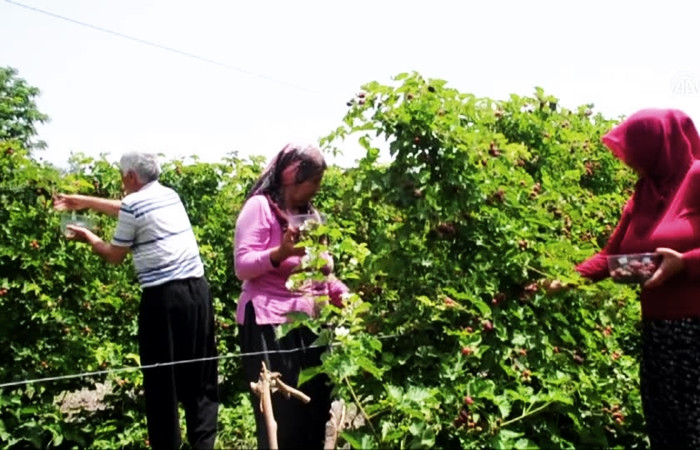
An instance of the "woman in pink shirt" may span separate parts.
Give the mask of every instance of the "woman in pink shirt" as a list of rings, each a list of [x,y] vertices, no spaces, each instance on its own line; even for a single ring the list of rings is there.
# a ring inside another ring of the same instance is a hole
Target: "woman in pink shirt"
[[[289,226],[289,216],[297,214],[318,214],[310,202],[319,190],[326,164],[318,147],[288,144],[275,157],[253,187],[237,219],[235,232],[234,261],[236,276],[243,281],[241,294],[237,307],[237,319],[242,352],[265,352],[259,356],[245,357],[243,362],[248,382],[257,382],[263,360],[269,370],[281,373],[283,382],[296,388],[300,370],[321,364],[320,357],[325,348],[310,348],[317,336],[306,327],[296,328],[279,340],[275,338],[275,326],[287,322],[286,313],[302,312],[314,317],[317,306],[316,296],[327,295],[334,304],[341,305],[341,295],[349,290],[342,282],[336,280],[315,284],[311,293],[291,291],[286,286],[288,278],[300,265],[305,249],[295,247],[299,231]],[[278,425],[278,443],[280,448],[323,448],[325,424],[329,418],[331,388],[327,376],[317,376],[299,388],[311,398],[311,403],[305,404],[295,398],[287,399],[278,394],[272,396],[274,415]],[[260,411],[258,397],[250,395],[254,407],[259,448],[267,448],[269,444],[264,418]],[[332,270],[332,259],[328,258],[329,262],[326,275]]]
[[[639,174],[634,194],[623,210],[621,219],[604,249],[575,268],[582,276],[592,281],[598,281],[609,277],[607,255],[652,252],[663,256],[662,262],[650,279],[641,286],[642,326],[642,346],[640,378],[643,407],[652,448],[700,448],[700,160],[700,137],[691,119],[680,110],[645,109],[634,114],[603,137],[603,142],[619,158]]]

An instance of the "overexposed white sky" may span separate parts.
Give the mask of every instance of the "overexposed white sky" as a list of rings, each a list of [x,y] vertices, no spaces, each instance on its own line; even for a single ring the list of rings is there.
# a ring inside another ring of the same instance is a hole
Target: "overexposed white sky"
[[[19,0],[15,2],[216,61],[216,65],[75,24],[0,0],[0,65],[15,67],[22,78],[42,90],[38,107],[52,119],[37,131],[49,146],[42,156],[62,166],[76,150],[92,155],[109,152],[115,159],[126,150],[156,151],[172,157],[195,155],[212,162],[230,151],[272,157],[288,140],[316,140],[340,125],[349,98],[367,81],[389,82],[398,73],[416,70],[425,76],[447,80],[453,88],[501,100],[512,94],[530,95],[538,85],[570,107],[591,103],[607,116],[627,115],[643,107],[673,107],[683,109],[700,123],[700,60],[697,55],[700,33],[692,1],[588,0],[584,2],[544,1],[370,0],[266,0]],[[344,156],[335,162],[350,164],[360,156],[357,146],[348,144]]]

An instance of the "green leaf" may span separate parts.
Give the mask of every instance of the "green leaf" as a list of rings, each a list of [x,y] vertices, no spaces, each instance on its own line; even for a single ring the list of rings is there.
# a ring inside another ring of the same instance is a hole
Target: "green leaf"
[[[367,434],[357,431],[353,431],[343,430],[340,434],[343,439],[354,449],[361,449],[376,448],[376,444],[373,440],[372,437]]]
[[[506,429],[501,429],[495,437],[491,441],[491,447],[498,449],[508,449],[513,448],[515,443],[514,441],[524,435],[522,432],[516,432]]]
[[[539,446],[530,440],[526,438],[522,438],[517,440],[514,445],[514,448],[519,449],[527,449],[538,448]]]
[[[299,375],[298,382],[299,387],[305,383],[310,380],[322,372],[322,366],[316,366],[307,368],[301,370]]]
[[[523,334],[515,332],[512,340],[512,344],[516,346],[523,346],[525,345],[527,341],[526,337]]]
[[[421,447],[426,448],[433,448],[435,445],[436,435],[435,431],[431,428],[426,428],[421,437]]]
[[[5,424],[1,419],[0,422],[0,441],[7,441],[9,440],[11,436],[10,434],[6,432]]]
[[[408,429],[409,429],[409,431],[412,435],[417,436],[422,435],[423,431],[425,430],[426,424],[423,422],[412,422]]]
[[[390,421],[383,421],[381,427],[381,435],[382,441],[387,442],[392,442],[399,439],[403,436],[403,431],[392,422]]]
[[[380,379],[383,372],[378,368],[377,368],[375,364],[367,358],[361,355],[356,361],[359,366],[366,371],[372,374],[375,378]]]
[[[505,395],[501,395],[496,397],[495,395],[494,402],[499,409],[502,418],[504,419],[508,417],[510,413],[511,409],[511,405]]]
[[[382,350],[382,344],[380,340],[376,338],[371,338],[367,340],[367,342],[371,348],[377,352],[381,352]]]
[[[38,284],[37,284],[33,282],[25,282],[22,289],[22,294],[25,294],[29,292],[33,292],[37,294],[41,293],[41,289]]]

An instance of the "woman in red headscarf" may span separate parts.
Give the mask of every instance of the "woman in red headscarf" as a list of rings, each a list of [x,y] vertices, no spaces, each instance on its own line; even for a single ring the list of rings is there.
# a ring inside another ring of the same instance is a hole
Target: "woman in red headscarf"
[[[651,252],[661,255],[663,259],[651,278],[641,286],[642,328],[642,348],[640,378],[643,407],[652,448],[700,448],[700,160],[700,137],[691,119],[679,110],[644,109],[632,115],[602,138],[603,143],[623,162],[637,172],[639,178],[633,195],[624,208],[621,219],[604,249],[575,268],[582,276],[594,282],[609,277],[607,255]]]
[[[314,317],[318,308],[317,300],[319,296],[327,295],[332,303],[340,306],[342,295],[349,290],[343,283],[332,277],[326,283],[315,283],[311,292],[290,291],[287,287],[288,277],[299,268],[306,249],[295,247],[299,232],[289,224],[290,215],[311,214],[321,218],[311,202],[319,189],[327,165],[318,147],[288,144],[274,158],[253,187],[238,217],[235,230],[234,261],[236,275],[243,283],[237,309],[241,349],[243,353],[259,353],[242,359],[248,382],[257,382],[263,360],[268,370],[281,373],[283,382],[295,388],[301,369],[321,365],[320,357],[325,348],[309,348],[318,337],[306,327],[295,328],[279,340],[275,335],[275,328],[288,320],[287,313],[302,312]],[[331,388],[327,377],[319,375],[298,388],[312,399],[307,405],[294,398],[287,399],[281,393],[271,396],[274,416],[278,426],[277,435],[279,448],[323,448],[325,429],[331,405]],[[256,421],[258,448],[267,448],[269,444],[265,421],[260,411],[260,399],[251,394]],[[329,263],[323,272],[329,276],[333,266],[331,256],[325,255]]]

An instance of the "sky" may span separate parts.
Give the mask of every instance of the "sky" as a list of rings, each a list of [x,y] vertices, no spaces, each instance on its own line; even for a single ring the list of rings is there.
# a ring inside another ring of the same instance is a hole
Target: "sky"
[[[368,81],[389,83],[398,73],[416,71],[426,77],[446,80],[449,86],[483,97],[506,99],[511,93],[530,96],[539,85],[569,108],[592,102],[606,117],[618,117],[646,107],[678,107],[700,122],[700,60],[697,56],[700,31],[691,1],[588,0],[583,2],[532,0],[459,1],[455,0],[364,0],[342,1],[318,0],[190,0],[0,0],[0,65],[16,68],[21,78],[42,91],[37,106],[52,119],[38,128],[39,138],[48,143],[42,158],[64,167],[72,151],[95,156],[105,153],[116,160],[122,152],[134,150],[160,152],[170,159],[195,155],[205,161],[216,161],[230,152],[271,157],[289,141],[316,141],[340,125],[349,99]],[[178,51],[169,51],[18,6],[17,3]],[[347,167],[363,155],[356,143],[342,143],[343,155],[330,161]]]

